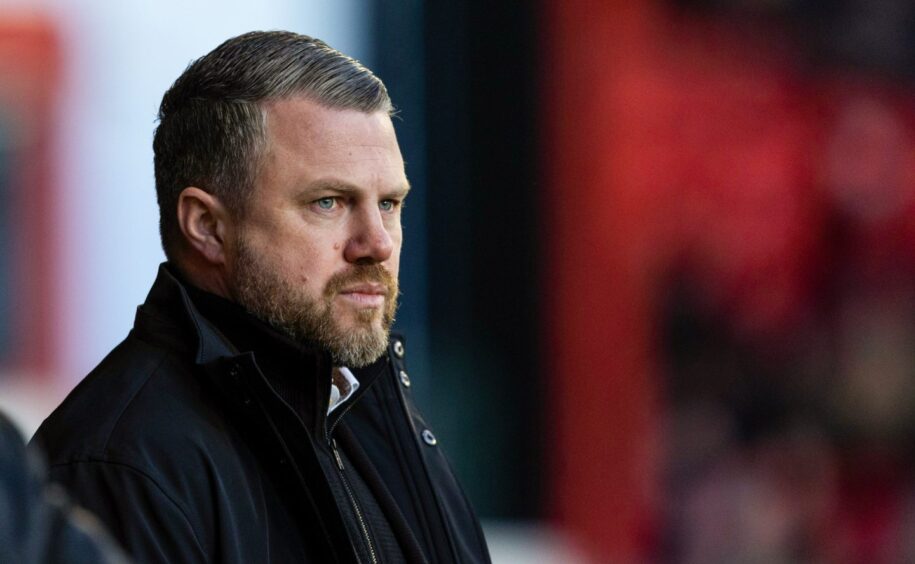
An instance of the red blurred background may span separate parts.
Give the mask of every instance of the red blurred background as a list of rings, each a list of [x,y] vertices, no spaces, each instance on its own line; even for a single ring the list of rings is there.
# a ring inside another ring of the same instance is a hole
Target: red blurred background
[[[915,416],[915,128],[915,95],[909,78],[881,68],[820,62],[795,28],[754,2],[730,3],[732,10],[681,3],[572,1],[552,4],[547,11],[547,124],[544,150],[550,187],[546,196],[552,287],[547,338],[555,408],[552,504],[561,523],[581,536],[597,561],[758,562],[903,562],[915,560],[912,447]]]

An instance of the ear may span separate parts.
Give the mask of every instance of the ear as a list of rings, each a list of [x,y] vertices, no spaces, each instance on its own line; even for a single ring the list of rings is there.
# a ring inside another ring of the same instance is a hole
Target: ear
[[[226,237],[230,227],[230,214],[219,198],[197,187],[187,187],[179,195],[177,210],[177,214],[179,225],[187,245],[199,252],[205,259],[214,264],[224,264],[226,260]]]

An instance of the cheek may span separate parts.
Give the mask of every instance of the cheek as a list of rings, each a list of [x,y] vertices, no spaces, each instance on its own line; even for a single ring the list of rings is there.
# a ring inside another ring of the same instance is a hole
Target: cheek
[[[326,259],[323,255],[328,253],[319,253],[312,247],[302,243],[296,243],[287,239],[285,244],[279,245],[273,241],[266,251],[274,253],[278,260],[274,263],[282,269],[283,276],[291,283],[306,286],[319,281],[320,270]]]
[[[342,243],[324,244],[320,247],[310,244],[303,243],[289,250],[290,254],[287,255],[288,262],[292,267],[297,281],[310,287],[319,287],[326,283],[328,279],[345,265],[340,249],[345,248]]]
[[[398,240],[395,244],[395,249],[390,258],[385,264],[386,267],[391,274],[396,278],[398,277],[399,271],[400,246],[400,242]]]

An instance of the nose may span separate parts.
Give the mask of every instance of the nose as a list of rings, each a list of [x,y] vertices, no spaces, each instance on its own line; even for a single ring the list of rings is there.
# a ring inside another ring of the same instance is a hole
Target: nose
[[[394,250],[394,241],[384,222],[378,209],[354,216],[352,220],[352,231],[344,251],[344,257],[348,262],[356,264],[371,264],[384,262],[390,257]]]

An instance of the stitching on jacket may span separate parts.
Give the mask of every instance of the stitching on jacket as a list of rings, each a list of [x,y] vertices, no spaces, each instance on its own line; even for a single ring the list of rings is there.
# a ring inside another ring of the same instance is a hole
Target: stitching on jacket
[[[72,460],[67,462],[54,464],[49,467],[49,470],[57,468],[73,466],[80,464],[94,464],[117,467],[122,467],[130,470],[149,481],[162,496],[172,504],[184,520],[192,534],[196,546],[206,562],[210,562],[209,556],[203,548],[198,534],[186,512],[176,500],[151,476],[146,472],[128,463],[116,461],[92,458],[82,460]]]

